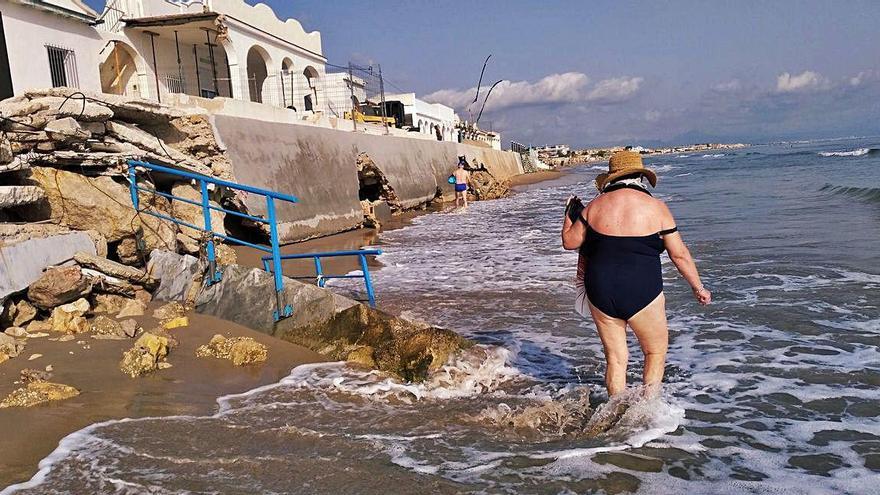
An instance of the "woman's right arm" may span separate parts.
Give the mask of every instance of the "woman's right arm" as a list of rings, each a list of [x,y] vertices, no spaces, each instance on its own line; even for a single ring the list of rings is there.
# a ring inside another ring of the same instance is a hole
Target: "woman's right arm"
[[[694,296],[701,305],[708,305],[711,301],[711,292],[703,286],[696,266],[688,248],[683,241],[680,233],[677,231],[663,236],[664,245],[672,261],[682,276],[688,283],[692,289]],[[665,211],[663,225],[663,230],[672,228],[676,226],[674,219],[668,208],[664,203],[663,208]]]

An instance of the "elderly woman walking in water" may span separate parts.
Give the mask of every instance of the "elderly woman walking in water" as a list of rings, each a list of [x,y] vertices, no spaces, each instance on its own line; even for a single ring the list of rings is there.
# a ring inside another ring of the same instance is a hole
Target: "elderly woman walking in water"
[[[644,383],[652,393],[657,391],[663,378],[668,344],[668,334],[660,259],[660,255],[665,248],[680,273],[690,285],[697,301],[704,305],[711,303],[711,294],[702,284],[695,264],[677,229],[674,218],[664,202],[653,197],[642,180],[646,179],[655,188],[657,181],[656,174],[643,166],[640,154],[628,151],[614,153],[609,162],[609,171],[596,177],[596,186],[600,194],[585,207],[577,197],[569,198],[562,230],[562,246],[568,250],[579,250],[577,311],[584,316],[591,313],[603,346],[606,359],[605,383],[610,397],[625,391],[628,356],[626,326],[632,328],[644,353]]]

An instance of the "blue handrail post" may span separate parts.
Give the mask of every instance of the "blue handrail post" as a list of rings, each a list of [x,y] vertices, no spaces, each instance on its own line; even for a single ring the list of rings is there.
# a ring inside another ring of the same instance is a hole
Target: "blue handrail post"
[[[376,303],[373,289],[366,258],[365,254],[360,254],[359,257],[362,270],[363,274],[369,302],[370,306],[374,308],[376,307]]]
[[[326,282],[323,276],[322,264],[319,256],[315,256],[314,261],[316,273],[316,281],[318,286],[323,288]]]
[[[137,181],[136,168],[133,162],[130,161],[128,164],[128,171],[129,179],[131,184],[130,191],[131,198],[135,211],[139,210],[139,201],[137,185]]]
[[[283,278],[277,228],[274,198],[270,196],[266,196],[267,204],[267,212],[269,219],[271,247],[272,251],[273,271],[274,280],[276,295],[276,310],[274,313],[275,322],[292,315],[292,308],[289,304],[285,306],[282,300]]]
[[[220,281],[222,275],[217,271],[216,256],[211,218],[211,213],[209,199],[209,195],[206,180],[199,180],[200,187],[202,208],[205,228],[208,238],[206,245],[206,249],[209,272],[208,286]]]

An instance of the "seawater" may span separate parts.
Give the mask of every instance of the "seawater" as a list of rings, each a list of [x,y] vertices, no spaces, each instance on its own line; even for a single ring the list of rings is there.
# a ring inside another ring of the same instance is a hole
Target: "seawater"
[[[219,400],[218,413],[210,417],[178,417],[115,421],[94,425],[65,438],[31,481],[3,493],[699,493],[871,493],[880,481],[880,351],[880,140],[860,139],[763,146],[714,153],[644,157],[661,178],[655,195],[667,201],[713,295],[713,305],[699,307],[667,258],[663,262],[671,338],[663,395],[645,400],[639,389],[641,352],[632,337],[629,381],[634,387],[625,397],[608,402],[602,387],[603,355],[593,324],[573,312],[576,254],[560,249],[559,230],[564,201],[571,193],[590,199],[599,166],[582,166],[560,179],[536,185],[507,199],[473,204],[467,211],[420,216],[412,225],[380,236],[383,268],[374,274],[382,308],[427,323],[452,328],[481,343],[423,384],[406,384],[337,363],[298,367],[282,382]]]

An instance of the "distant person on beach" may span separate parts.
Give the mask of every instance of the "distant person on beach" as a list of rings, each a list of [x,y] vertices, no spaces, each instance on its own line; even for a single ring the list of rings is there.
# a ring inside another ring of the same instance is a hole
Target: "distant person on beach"
[[[453,175],[455,182],[454,186],[455,190],[456,207],[460,207],[467,208],[468,204],[467,199],[467,191],[470,174],[467,170],[468,164],[465,158],[461,156],[458,163],[457,168]]]
[[[636,335],[645,356],[643,380],[649,392],[656,393],[663,378],[668,344],[668,334],[660,259],[660,255],[665,249],[678,270],[691,287],[696,300],[703,305],[711,303],[711,293],[702,284],[694,262],[678,231],[672,214],[663,201],[653,198],[642,179],[646,179],[653,188],[658,180],[653,171],[643,166],[640,154],[632,151],[621,151],[612,155],[609,162],[609,171],[598,176],[595,182],[600,194],[585,206],[576,195],[568,199],[562,232],[563,247],[568,250],[579,250],[576,310],[584,316],[591,313],[603,346],[606,359],[606,387],[610,397],[625,391],[628,356],[626,330],[627,324]]]

